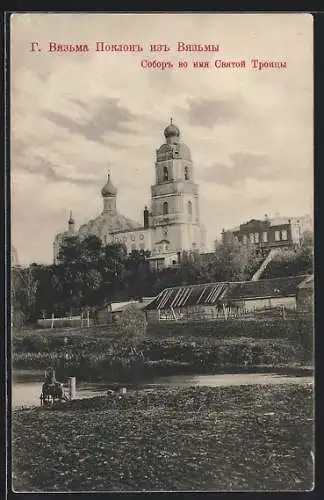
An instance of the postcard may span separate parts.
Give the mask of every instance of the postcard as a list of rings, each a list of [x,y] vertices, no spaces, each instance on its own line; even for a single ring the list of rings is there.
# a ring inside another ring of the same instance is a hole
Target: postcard
[[[10,26],[11,332],[12,489],[16,492],[54,492],[223,491],[311,491],[315,483],[314,388],[313,167],[313,17],[302,13],[12,13]]]

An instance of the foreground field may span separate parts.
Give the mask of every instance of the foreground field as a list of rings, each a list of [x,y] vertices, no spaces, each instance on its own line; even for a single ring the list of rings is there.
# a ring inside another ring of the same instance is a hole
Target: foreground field
[[[13,429],[13,488],[17,491],[47,491],[216,490],[284,490],[305,491],[313,487],[313,391],[310,385],[282,385],[278,386],[249,386],[209,388],[163,389],[149,393],[136,391],[128,393],[115,408],[106,397],[71,402],[50,410],[39,408],[14,412],[12,417]]]

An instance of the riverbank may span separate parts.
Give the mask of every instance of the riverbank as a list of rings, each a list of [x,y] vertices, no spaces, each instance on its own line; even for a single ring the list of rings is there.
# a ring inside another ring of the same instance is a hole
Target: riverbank
[[[311,384],[288,385],[156,389],[148,394],[142,391],[130,391],[116,408],[104,397],[71,402],[52,410],[42,408],[14,411],[12,416],[13,434],[13,485],[15,491],[121,491],[160,490],[260,491],[304,491],[312,488],[313,476],[313,390]]]
[[[306,350],[299,344],[287,339],[258,339],[246,337],[221,339],[208,337],[145,339],[136,346],[137,354],[131,353],[131,347],[117,341],[113,342],[103,337],[97,338],[73,338],[64,340],[58,337],[50,339],[30,338],[16,341],[12,356],[13,370],[43,370],[49,366],[54,366],[58,379],[74,376],[79,380],[90,381],[106,381],[126,383],[132,381],[139,382],[169,375],[234,372],[242,370],[261,371],[266,367],[272,370],[295,369],[312,364],[312,353]]]
[[[280,374],[267,371],[256,373],[243,372],[237,373],[228,373],[204,375],[187,375],[169,376],[158,378],[146,383],[140,384],[110,384],[106,382],[93,383],[77,381],[76,388],[76,399],[92,398],[93,397],[106,395],[108,389],[112,389],[119,392],[123,386],[128,391],[141,390],[148,391],[179,387],[187,388],[190,387],[209,387],[249,385],[295,384],[313,383],[313,377],[309,370],[305,369],[302,371],[295,372],[288,374]],[[32,377],[26,382],[26,373],[24,378],[20,378],[20,382],[13,380],[11,388],[11,401],[13,409],[21,408],[36,407],[40,406],[40,394],[43,381],[43,374],[39,372],[37,380],[35,377],[36,373],[32,373]],[[62,380],[65,382],[65,391],[68,392],[67,381]]]

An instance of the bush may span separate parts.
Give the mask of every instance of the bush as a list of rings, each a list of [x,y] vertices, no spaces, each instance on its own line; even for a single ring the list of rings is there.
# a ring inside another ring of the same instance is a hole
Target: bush
[[[123,341],[127,343],[136,344],[143,340],[146,332],[147,324],[145,314],[134,305],[131,305],[125,309],[120,316],[117,321],[117,329]]]

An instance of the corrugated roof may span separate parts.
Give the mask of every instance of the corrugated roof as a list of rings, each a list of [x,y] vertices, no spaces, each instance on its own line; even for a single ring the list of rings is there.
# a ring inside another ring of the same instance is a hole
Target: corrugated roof
[[[235,287],[228,289],[224,295],[224,299],[227,301],[244,299],[269,298],[291,296],[296,295],[297,287],[305,278],[304,274],[303,276],[298,276],[278,278],[263,280],[252,281],[237,283]]]
[[[147,310],[176,308],[185,307],[196,305],[211,305],[215,303],[225,291],[227,287],[227,283],[213,283],[211,284],[193,285],[180,287],[168,288],[162,291],[146,308]]]
[[[297,286],[305,280],[306,276],[301,276],[285,277],[265,280],[238,282],[231,282],[213,283],[198,285],[192,285],[180,287],[168,288],[162,291],[145,309],[150,310],[178,308],[200,305],[213,305],[217,303],[235,300],[292,296],[296,295]]]

